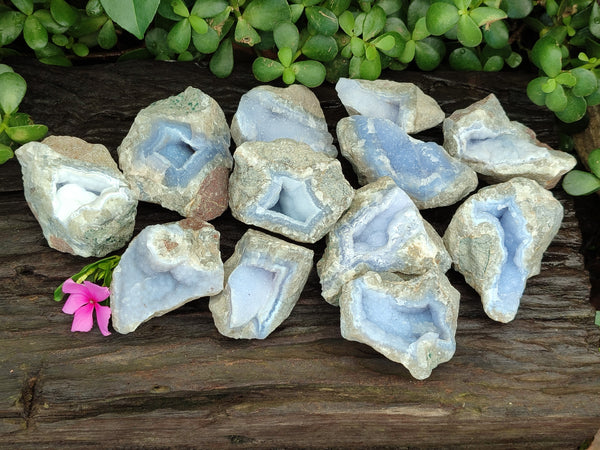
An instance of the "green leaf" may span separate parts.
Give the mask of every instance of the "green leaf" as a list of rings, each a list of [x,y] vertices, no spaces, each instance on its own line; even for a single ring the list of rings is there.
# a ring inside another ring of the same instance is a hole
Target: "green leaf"
[[[342,29],[348,36],[352,36],[355,23],[354,15],[349,11],[344,11],[337,21],[339,21],[339,25]]]
[[[600,104],[600,85],[599,87],[595,92],[590,95],[586,96],[586,101],[589,107],[590,106],[594,106]]]
[[[48,65],[53,65],[57,66],[68,67],[72,66],[72,64],[70,60],[63,55],[51,55],[53,56],[44,57],[40,57],[39,60],[41,62]]]
[[[66,47],[69,43],[69,38],[63,34],[54,34],[52,37],[52,42],[56,45],[62,47]]]
[[[550,78],[544,77],[546,78],[546,82],[541,86],[543,92],[547,94],[552,92],[556,89],[557,85],[556,79],[554,78]]]
[[[376,47],[370,43],[366,43],[365,46],[365,57],[368,61],[372,61],[378,58],[380,58],[379,53]]]
[[[88,55],[89,54],[89,50],[88,46],[80,42],[76,42],[78,43],[73,44],[72,49],[75,54],[76,55],[80,57],[84,57]]]
[[[73,26],[68,29],[70,35],[75,38],[81,38],[93,33],[98,32],[107,20],[106,16],[92,17],[82,16]]]
[[[161,0],[157,9],[157,14],[160,16],[173,21],[178,21],[182,18],[179,15],[175,14],[171,5],[171,0]]]
[[[281,63],[285,68],[289,67],[292,62],[293,54],[292,50],[288,47],[283,47],[285,48],[281,48],[278,52],[278,58]]]
[[[454,5],[443,2],[434,2],[427,11],[426,18],[426,26],[430,33],[434,35],[442,35],[454,27],[457,23],[459,19],[458,10]]]
[[[317,32],[319,34],[330,36],[334,35],[339,30],[338,20],[335,14],[331,11],[322,7],[313,6],[305,9],[306,16],[309,23]]]
[[[390,16],[394,14],[399,12],[403,6],[401,1],[395,0],[378,0],[377,5],[382,8],[385,12],[387,16]]]
[[[11,0],[11,1],[19,11],[28,16],[32,14],[34,9],[33,0]]]
[[[350,61],[349,64],[349,74],[350,78],[360,78],[360,68],[363,58],[361,57],[353,56]]]
[[[432,70],[439,66],[444,56],[444,44],[440,39],[429,37],[416,43],[415,52],[415,61],[419,69],[426,71]]]
[[[167,31],[161,28],[153,28],[146,33],[145,41],[146,47],[150,53],[158,59],[170,59],[171,55],[173,55],[173,51],[172,51],[167,43]]]
[[[498,21],[492,23],[487,27],[483,30],[483,35],[484,39],[489,46],[496,49],[500,49],[504,48],[508,46],[509,37],[509,33],[508,29],[506,25],[503,21]]]
[[[473,19],[468,15],[464,15],[459,18],[457,25],[457,37],[459,41],[466,47],[474,47],[480,44],[482,40],[482,33],[480,29]]]
[[[202,18],[198,16],[194,15],[189,15],[188,19],[192,28],[196,33],[200,34],[204,34],[208,31],[209,27],[206,21]]]
[[[509,67],[514,68],[518,67],[520,65],[522,61],[522,57],[520,54],[515,52],[511,52],[509,56],[505,59],[506,62]]]
[[[555,111],[555,115],[562,121],[566,123],[571,123],[576,122],[583,118],[586,112],[587,106],[586,100],[581,97],[577,97],[573,95],[569,92],[566,93],[567,101],[566,106],[561,110]]]
[[[5,129],[6,134],[16,143],[23,144],[32,141],[36,141],[41,139],[47,134],[48,130],[47,126],[38,124],[34,124],[32,125],[26,125],[13,127],[9,127]]]
[[[10,115],[10,117],[8,121],[8,125],[9,127],[13,127],[27,125],[32,125],[33,123],[29,115],[25,113],[23,113],[18,112]]]
[[[335,57],[337,55],[338,49],[336,41],[332,36],[326,36],[318,34],[309,38],[302,47],[302,53],[310,59],[326,62],[332,61]]]
[[[592,173],[598,177],[600,177],[600,148],[597,148],[592,151],[588,157],[588,164]]]
[[[487,59],[484,64],[483,69],[484,71],[489,72],[495,72],[499,71],[503,68],[504,64],[504,60],[501,56],[497,55],[494,55]]]
[[[205,18],[214,17],[220,14],[229,6],[227,1],[223,0],[196,0],[190,14]]]
[[[563,189],[570,195],[576,196],[587,195],[600,190],[600,179],[592,174],[590,173],[579,170],[573,170],[565,175],[562,184]]]
[[[365,59],[361,61],[360,68],[360,78],[368,80],[375,80],[380,77],[381,71],[381,62],[378,51],[375,58],[370,60],[365,58]]]
[[[413,0],[409,2],[406,19],[406,24],[409,29],[413,30],[416,26],[416,22],[422,18],[425,18],[428,10],[431,4],[430,0]]]
[[[322,63],[316,61],[312,61],[302,61],[294,63],[291,67],[294,71],[296,76],[296,80],[308,87],[313,88],[322,84],[325,79],[326,74],[326,70]]]
[[[14,154],[12,150],[9,146],[2,144],[0,144],[0,164],[4,164],[6,162],[10,159],[13,158]]]
[[[535,104],[539,106],[545,106],[546,91],[544,93],[543,86],[548,82],[548,77],[539,77],[530,81],[527,86],[527,94],[530,100]]]
[[[11,114],[17,110],[26,92],[27,85],[23,77],[13,72],[5,72],[0,75],[0,107],[5,114]]]
[[[5,64],[0,64],[0,74],[8,72],[14,72],[14,70],[9,66]]]
[[[131,33],[139,39],[144,39],[144,35],[148,27],[154,18],[160,2],[160,0],[100,0],[105,11],[110,18],[124,29]]]
[[[170,3],[173,10],[173,11],[177,16],[186,18],[190,16],[190,13],[187,7],[183,1],[184,0],[171,0]]]
[[[359,36],[363,34],[363,26],[365,21],[366,15],[365,13],[360,13],[355,17],[354,22],[354,35]]]
[[[600,38],[600,7],[597,1],[594,0],[589,20],[589,30],[595,38]]]
[[[352,54],[357,57],[362,57],[364,54],[365,48],[365,44],[363,40],[355,36],[353,36],[351,40],[350,45],[352,50]]]
[[[233,48],[231,39],[224,39],[219,46],[219,47],[210,60],[209,67],[213,74],[220,78],[224,78],[229,76],[233,70],[234,65]]]
[[[260,36],[256,30],[244,19],[241,16],[237,21],[234,36],[236,41],[250,46],[253,46],[259,43],[261,40]]]
[[[469,14],[471,18],[479,27],[484,26],[503,19],[507,17],[507,14],[503,11],[499,9],[490,7],[479,7],[470,11]]]
[[[427,27],[425,17],[423,17],[417,21],[415,25],[415,27],[412,34],[412,38],[416,41],[419,41],[424,39],[431,35]]]
[[[259,57],[253,62],[252,69],[253,73],[257,80],[267,83],[278,78],[282,75],[284,70],[284,66],[280,62],[267,58],[263,57]]]
[[[339,17],[343,12],[347,10],[350,5],[351,0],[326,0],[323,5],[325,7],[331,10],[335,15]]]
[[[552,111],[556,112],[564,110],[567,106],[568,100],[563,87],[557,83],[555,89],[547,94],[545,101],[546,107]]]
[[[252,0],[246,7],[242,16],[252,27],[259,30],[268,31],[272,30],[278,22],[287,22],[291,21],[291,14],[289,6],[286,0]]]
[[[292,49],[292,52],[296,52],[298,48],[300,37],[298,29],[293,23],[289,22],[282,22],[277,24],[273,31],[273,35],[275,43],[278,48],[282,48],[287,47]]]
[[[593,72],[589,70],[580,67],[572,70],[571,72],[575,80],[575,84],[572,90],[573,94],[581,97],[585,97],[594,93],[598,88],[598,80]]]
[[[108,19],[101,29],[98,35],[98,43],[101,48],[106,49],[110,49],[114,47],[117,43],[117,37],[113,21]]]
[[[468,8],[471,2],[471,0],[452,0],[456,7],[460,10],[466,11]]]
[[[22,33],[26,16],[19,12],[15,11],[8,11],[6,12],[0,13],[0,47],[7,45],[14,41]]]
[[[506,11],[509,18],[514,19],[521,19],[527,17],[531,12],[533,10],[534,2],[530,0],[502,0],[501,5],[502,9]]]
[[[167,36],[167,42],[169,47],[176,53],[181,53],[187,50],[190,44],[191,40],[191,28],[190,23],[188,19],[182,19],[181,21],[177,22],[169,32]]]
[[[290,67],[286,67],[283,72],[282,77],[282,79],[285,83],[289,85],[294,83],[296,79],[294,70]]]
[[[405,64],[407,64],[411,62],[414,58],[416,50],[416,44],[414,40],[410,40],[408,41],[407,41],[403,51],[399,57],[398,56],[399,61]]]
[[[478,56],[474,50],[470,48],[461,47],[456,49],[450,53],[449,58],[449,62],[452,68],[456,70],[465,71],[481,71],[483,67],[482,66]]]
[[[77,21],[78,17],[78,13],[64,0],[51,0],[50,5],[50,11],[52,16],[57,23],[61,25],[69,27],[73,25]]]
[[[382,8],[378,6],[373,6],[370,11],[366,15],[365,20],[363,25],[363,29],[362,36],[365,41],[369,41],[376,36],[381,33],[384,28],[387,16]]]
[[[300,4],[293,4],[291,5],[290,6],[290,15],[291,15],[290,19],[292,23],[296,23],[302,15],[304,11],[304,5]]]
[[[556,77],[561,72],[562,66],[562,52],[557,42],[551,38],[543,38],[536,42],[531,52],[531,57],[533,62],[544,71],[547,76],[552,77]]]
[[[200,53],[209,54],[214,53],[218,48],[220,42],[220,38],[217,32],[211,27],[209,27],[206,33],[202,34],[197,33],[196,31],[192,30],[192,41],[194,46]]]
[[[23,31],[23,37],[28,46],[34,50],[42,49],[47,45],[48,41],[48,35],[46,30],[35,16],[29,15],[25,20]]]
[[[101,4],[100,0],[89,0],[86,4],[85,10],[87,15],[90,16],[95,17],[100,16],[104,14],[104,10]]]
[[[561,72],[560,74],[555,77],[556,82],[561,84],[564,86],[568,87],[572,87],[575,85],[577,81],[575,77],[572,73],[568,72]]]
[[[391,51],[396,44],[396,40],[394,36],[390,33],[385,34],[380,36],[371,42],[378,48],[383,51]]]

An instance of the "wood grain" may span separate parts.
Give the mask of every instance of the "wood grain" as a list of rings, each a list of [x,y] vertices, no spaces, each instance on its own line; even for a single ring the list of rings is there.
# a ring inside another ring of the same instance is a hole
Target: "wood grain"
[[[314,269],[297,306],[283,325],[264,341],[236,341],[217,334],[205,299],[196,300],[165,316],[151,320],[129,335],[69,332],[71,320],[51,298],[55,287],[89,261],[49,249],[24,199],[18,163],[11,161],[0,168],[0,283],[0,442],[3,447],[42,448],[101,446],[108,448],[318,447],[477,448],[575,448],[593,436],[600,425],[600,336],[589,301],[589,283],[580,252],[581,238],[572,200],[557,188],[554,192],[566,209],[563,225],[544,257],[541,274],[530,279],[516,320],[508,324],[495,323],[484,315],[477,294],[452,270],[448,275],[462,295],[455,358],[435,369],[429,380],[412,380],[407,370],[364,345],[341,339],[338,310],[320,299],[320,286]],[[33,115],[37,122],[48,124],[52,133],[73,135],[108,146],[114,156],[137,111],[151,102],[182,91],[189,84],[200,88],[220,102],[229,121],[242,94],[258,83],[249,76],[247,67],[238,68],[232,77],[221,81],[211,76],[203,64],[140,62],[63,69],[17,60],[10,63],[28,81],[29,91],[21,109]],[[437,100],[447,114],[494,91],[511,117],[531,127],[545,143],[557,144],[551,115],[527,101],[524,89],[529,76],[517,73],[477,74],[399,72],[387,74],[395,80],[414,82]],[[222,234],[222,257],[227,259],[246,227],[226,213],[212,222]],[[150,224],[179,220],[177,214],[149,204],[140,204],[136,232]],[[345,113],[330,85],[316,89],[331,129]],[[423,213],[442,233],[455,208],[447,207]],[[419,136],[424,139],[441,141],[440,127]],[[311,246],[320,258],[323,241]],[[345,163],[348,178],[355,180]]]

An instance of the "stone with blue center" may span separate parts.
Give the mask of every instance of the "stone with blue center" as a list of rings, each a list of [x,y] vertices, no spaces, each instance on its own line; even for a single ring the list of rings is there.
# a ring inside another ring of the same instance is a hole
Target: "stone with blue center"
[[[365,117],[357,115],[341,119],[337,126],[337,134],[342,155],[349,160],[363,185],[374,181],[383,176],[389,176],[404,190],[420,209],[432,208],[454,204],[477,187],[477,177],[474,171],[465,164],[453,158],[440,146],[433,142],[423,142],[411,137],[397,125],[387,119]]]
[[[223,112],[214,99],[197,89],[189,87],[181,94],[156,102],[139,112],[129,132],[118,149],[120,164],[125,174],[137,190],[139,198],[144,201],[158,203],[187,217],[209,220],[221,214],[227,207],[227,183],[232,163],[232,157],[229,150],[230,134]]]
[[[535,180],[547,189],[553,188],[564,174],[575,166],[576,160],[573,156],[561,151],[554,150],[537,139],[533,131],[520,123],[509,119],[496,96],[490,95],[464,109],[456,111],[443,122],[444,147],[452,155],[467,164],[489,183],[495,183],[507,181],[512,178],[521,176]]]
[[[312,267],[313,251],[298,245],[290,243],[255,230],[248,230],[236,245],[234,253],[224,264],[225,284],[223,292],[211,297],[209,304],[215,323],[220,333],[226,336],[239,339],[264,339],[276,329],[290,314],[301,294]]]
[[[345,178],[338,160],[313,150],[306,144],[288,139],[279,139],[271,142],[247,142],[238,147],[234,155],[235,165],[230,181],[230,205],[233,216],[242,222],[264,228],[300,242],[314,243],[327,233],[351,203],[355,191]]]
[[[323,257],[316,265],[322,288],[322,296],[330,303],[336,305],[342,285],[368,271],[383,272],[400,272],[406,274],[422,274],[436,265],[443,273],[449,269],[451,262],[440,237],[436,232],[422,217],[411,199],[388,177],[384,177],[357,190],[350,208],[339,220],[327,236],[327,245]]]
[[[560,228],[563,215],[562,205],[546,190],[533,180],[519,177],[506,182],[484,188],[467,199],[456,211],[444,235],[444,241],[453,261],[455,269],[464,275],[465,279],[480,295],[485,312],[492,319],[505,323],[513,320],[518,311],[528,278],[540,273],[543,254]]]
[[[231,131],[232,137],[237,146],[248,141],[263,141],[268,142],[283,138],[291,139],[308,144],[313,150],[324,153],[333,157],[337,156],[337,151],[333,143],[333,138],[329,131],[320,103],[315,94],[307,87],[296,84],[283,88],[279,88],[265,85],[253,88],[242,96],[231,125]]]
[[[453,288],[444,274],[435,268],[422,275],[414,276],[401,276],[391,273],[368,272],[344,285],[340,299],[340,307],[341,317],[340,324],[342,336],[346,339],[367,344],[389,359],[403,364],[415,379],[424,379],[430,376],[433,369],[442,363],[449,361],[454,354],[456,347],[455,335],[456,331],[460,296],[459,292]]]

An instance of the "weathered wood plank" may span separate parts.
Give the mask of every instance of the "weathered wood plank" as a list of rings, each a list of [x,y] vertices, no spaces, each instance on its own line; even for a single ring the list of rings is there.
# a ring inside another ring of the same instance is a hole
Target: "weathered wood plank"
[[[265,341],[235,341],[217,334],[205,298],[144,324],[134,334],[103,337],[97,332],[70,334],[70,320],[51,299],[54,287],[89,261],[48,249],[38,225],[24,201],[18,163],[12,162],[0,168],[0,284],[0,443],[28,448],[81,447],[101,443],[107,447],[206,447],[243,445],[248,447],[367,446],[493,448],[573,448],[592,437],[600,425],[600,354],[597,349],[600,337],[589,302],[589,284],[579,250],[581,238],[572,200],[558,189],[554,191],[565,207],[565,221],[544,258],[541,274],[529,281],[517,319],[506,325],[486,319],[476,294],[456,272],[448,273],[462,296],[455,358],[437,368],[429,379],[417,383],[404,368],[363,345],[341,339],[338,310],[321,300],[318,280],[314,269],[297,306],[282,326]],[[230,120],[241,95],[256,83],[243,70],[226,80],[216,80],[200,65],[147,62],[64,69],[17,61],[12,66],[29,81],[29,91],[22,108],[57,134],[69,134],[105,144],[114,154],[138,110],[150,102],[177,93],[191,83],[215,97]],[[551,115],[526,101],[523,90],[528,77],[517,74],[400,73],[390,74],[399,81],[413,81],[438,100],[447,114],[494,91],[512,118],[528,124],[548,143],[556,144]],[[222,235],[222,258],[227,259],[246,228],[227,213],[213,222]],[[177,215],[154,205],[141,204],[135,228],[179,219]],[[330,85],[316,89],[331,128],[345,114]],[[450,207],[424,213],[441,233],[455,208]],[[422,138],[440,140],[439,128],[423,134]],[[323,241],[311,246],[320,257]]]

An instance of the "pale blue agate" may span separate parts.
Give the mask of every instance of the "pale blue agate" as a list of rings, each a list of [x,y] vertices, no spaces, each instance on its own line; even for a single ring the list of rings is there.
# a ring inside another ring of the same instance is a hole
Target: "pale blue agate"
[[[218,155],[229,153],[229,144],[223,140],[215,141],[210,141],[204,133],[193,134],[189,124],[178,122],[159,120],[153,124],[150,136],[139,144],[137,154],[140,165],[147,164],[159,173],[164,174],[163,183],[168,187],[185,187],[202,169],[206,165]]]
[[[502,259],[500,271],[497,276],[493,278],[490,286],[486,293],[486,310],[492,310],[503,316],[515,316],[519,307],[521,297],[524,291],[529,273],[525,265],[525,251],[532,243],[533,239],[527,228],[525,218],[514,197],[509,197],[499,200],[483,202],[478,200],[473,203],[473,215],[474,223],[488,222],[494,226],[501,243]]]
[[[428,202],[447,190],[470,170],[466,165],[450,157],[442,147],[433,142],[424,142],[412,138],[398,126],[387,119],[369,118],[361,116],[350,117],[358,141],[364,140],[362,153],[353,157],[360,158],[360,163],[370,168],[374,176],[369,178],[376,178],[389,175],[415,202]],[[357,161],[351,162],[357,167]],[[367,179],[368,183],[375,179]]]

